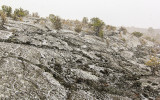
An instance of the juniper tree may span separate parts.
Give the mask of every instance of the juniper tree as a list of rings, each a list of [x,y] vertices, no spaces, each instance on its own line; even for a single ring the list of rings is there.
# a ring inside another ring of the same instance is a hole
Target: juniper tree
[[[11,17],[12,12],[12,8],[9,6],[3,5],[2,7],[2,11],[8,16],[6,17]]]
[[[62,29],[62,25],[61,20],[58,16],[54,16],[53,18],[50,18],[51,22],[52,22],[55,29],[58,30]]]
[[[97,18],[92,18],[91,21],[91,25],[93,28],[93,30],[97,36],[102,37],[103,37],[103,26],[105,25],[103,21],[96,17]]]

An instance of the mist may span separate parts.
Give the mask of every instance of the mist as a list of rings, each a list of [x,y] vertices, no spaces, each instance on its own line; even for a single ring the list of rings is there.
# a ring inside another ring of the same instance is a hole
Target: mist
[[[131,26],[143,28],[153,27],[154,28],[160,28],[160,23],[159,25],[160,19],[160,5],[159,7],[160,1],[158,0],[0,0],[0,6],[5,5],[11,6],[13,9],[21,7],[32,12],[38,12],[40,16],[45,17],[49,15],[50,14],[54,14],[66,19],[75,19],[82,20],[83,16],[90,18],[94,17],[98,17],[103,20],[106,24],[108,24],[116,26],[120,26],[131,27]]]

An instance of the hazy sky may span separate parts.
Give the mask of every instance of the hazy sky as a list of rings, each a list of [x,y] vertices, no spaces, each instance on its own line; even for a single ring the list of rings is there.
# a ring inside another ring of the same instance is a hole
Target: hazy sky
[[[107,24],[118,26],[133,26],[146,28],[151,26],[154,28],[160,28],[160,0],[0,0],[0,6],[4,5],[8,5],[14,8],[18,8],[21,7],[30,11],[31,12],[38,12],[42,17],[47,16],[52,13],[66,19],[78,19],[80,20],[85,16],[89,18],[95,17],[99,17],[100,18]]]

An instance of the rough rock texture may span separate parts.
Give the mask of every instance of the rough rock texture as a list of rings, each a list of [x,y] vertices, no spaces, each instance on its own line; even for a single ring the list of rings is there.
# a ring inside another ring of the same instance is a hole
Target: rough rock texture
[[[105,34],[105,38],[102,39],[93,35],[87,35],[82,33],[78,34],[69,30],[62,30],[57,33],[55,30],[51,29],[51,26],[42,26],[38,24],[33,24],[32,22],[38,19],[30,18],[25,18],[24,22],[14,21],[9,19],[7,24],[5,24],[6,29],[0,31],[0,98],[3,100],[61,100],[133,100],[131,99],[138,100],[153,100],[156,98],[160,97],[160,81],[159,77],[155,77],[151,76],[151,69],[143,64],[148,60],[150,52],[150,47],[154,44],[147,46],[140,44],[139,39],[130,35],[126,36],[121,35],[115,32],[109,32]],[[122,38],[126,38],[126,42],[123,41]]]

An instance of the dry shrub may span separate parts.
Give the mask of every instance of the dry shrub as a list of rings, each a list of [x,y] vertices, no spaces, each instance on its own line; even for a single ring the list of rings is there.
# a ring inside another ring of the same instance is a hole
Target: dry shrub
[[[54,18],[50,18],[51,23],[52,22],[55,29],[58,30],[62,29],[62,25],[61,20],[58,16],[54,16]]]
[[[143,45],[146,45],[147,44],[145,40],[144,39],[140,39],[140,43]]]
[[[82,26],[80,25],[76,25],[75,30],[76,32],[80,33],[82,30]]]
[[[34,13],[32,13],[32,17],[34,17],[39,18],[39,14],[36,12]]]
[[[158,57],[152,56],[149,61],[146,62],[146,66],[147,66],[151,67],[152,75],[156,75],[156,71],[158,70],[158,67],[160,67],[160,59]]]
[[[7,21],[6,15],[2,10],[0,13],[1,20],[0,27],[2,30],[4,27],[4,25]]]

